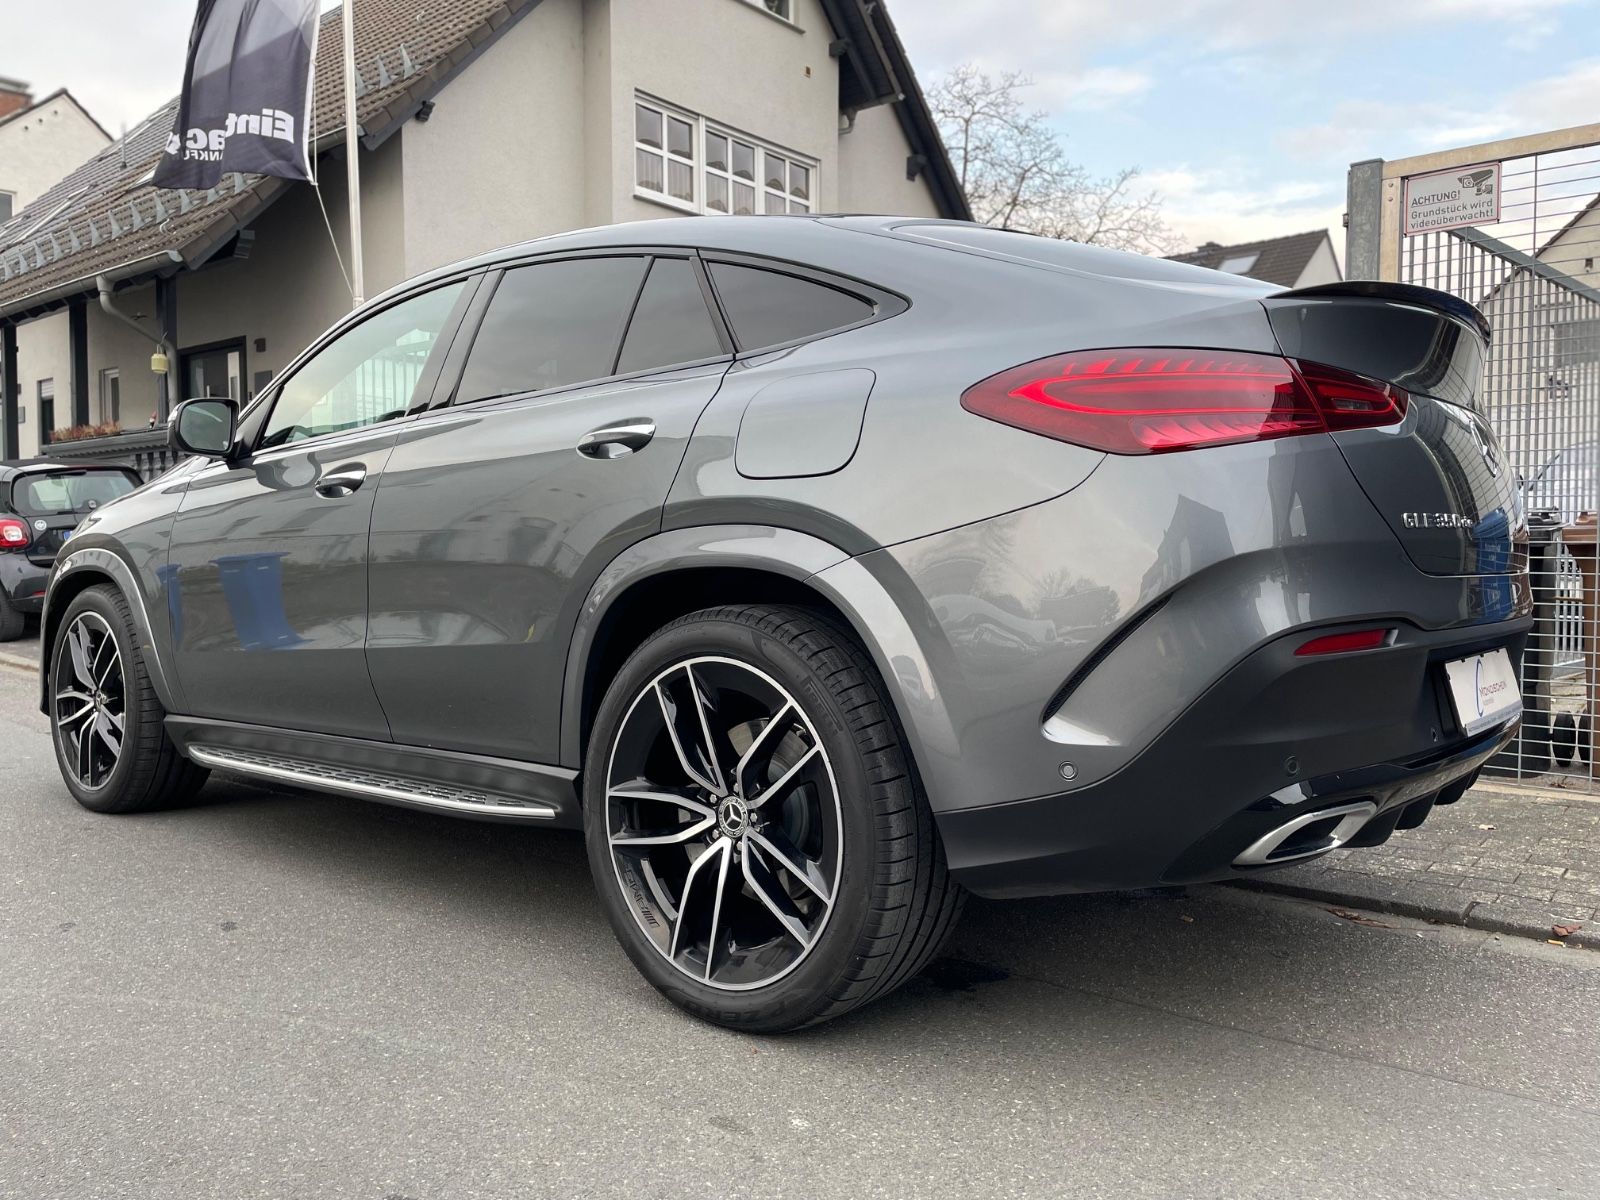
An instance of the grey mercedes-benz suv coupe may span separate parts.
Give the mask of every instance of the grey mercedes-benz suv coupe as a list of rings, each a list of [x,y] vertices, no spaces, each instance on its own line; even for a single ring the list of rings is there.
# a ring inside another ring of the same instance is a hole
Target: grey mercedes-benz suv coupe
[[[1517,723],[1519,656],[1530,625],[1523,522],[1515,481],[1474,403],[1489,331],[1473,308],[1432,290],[1356,283],[1289,291],[1193,267],[958,223],[902,218],[676,219],[569,234],[513,247],[409,281],[354,313],[312,346],[240,414],[229,401],[191,400],[173,418],[174,441],[193,458],[86,519],[55,565],[44,620],[43,699],[67,788],[91,810],[126,813],[180,800],[217,771],[479,818],[583,829],[600,899],[627,953],[653,984],[694,1015],[746,1030],[783,1030],[826,1019],[886,993],[919,971],[950,933],[965,894],[1009,896],[1212,881],[1387,837],[1459,797]]]

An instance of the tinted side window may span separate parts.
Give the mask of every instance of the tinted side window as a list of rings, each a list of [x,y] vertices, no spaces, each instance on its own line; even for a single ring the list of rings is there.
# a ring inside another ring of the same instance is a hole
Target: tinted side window
[[[876,307],[858,297],[823,284],[774,271],[724,263],[712,263],[708,266],[722,305],[741,351],[784,343],[852,325],[873,317]]]
[[[344,332],[301,366],[281,389],[260,445],[270,447],[364,426],[404,414],[430,356],[434,352],[464,285],[459,281],[422,294],[388,308]]]
[[[686,260],[662,258],[654,262],[632,319],[617,367],[618,373],[628,373],[715,357],[724,353],[692,264]]]
[[[611,375],[624,325],[649,261],[642,256],[564,260],[508,270],[494,294],[470,352],[455,400],[459,403],[563,386]]]

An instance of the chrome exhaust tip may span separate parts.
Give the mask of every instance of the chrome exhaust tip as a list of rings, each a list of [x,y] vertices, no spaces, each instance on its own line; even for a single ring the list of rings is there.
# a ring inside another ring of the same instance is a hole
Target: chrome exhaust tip
[[[1349,841],[1377,812],[1377,804],[1371,801],[1359,801],[1304,813],[1275,828],[1249,846],[1234,859],[1234,867],[1250,867],[1285,863],[1317,856],[1337,848]]]

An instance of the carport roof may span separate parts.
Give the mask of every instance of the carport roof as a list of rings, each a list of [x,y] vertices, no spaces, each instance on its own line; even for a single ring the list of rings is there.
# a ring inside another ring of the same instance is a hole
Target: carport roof
[[[176,97],[134,129],[75,170],[0,227],[0,318],[25,319],[92,289],[99,274],[118,280],[171,272],[204,263],[289,185],[289,181],[232,173],[213,189],[176,191],[155,188],[148,182],[176,118]],[[456,0],[419,6],[418,0],[356,0],[357,115],[364,146],[381,143],[540,0]],[[914,153],[949,216],[966,215],[966,206],[949,160],[881,0],[821,0],[838,37],[832,46],[841,61],[840,105],[846,109],[893,101]],[[319,150],[343,142],[343,74],[338,10],[324,14],[315,67],[312,135]]]

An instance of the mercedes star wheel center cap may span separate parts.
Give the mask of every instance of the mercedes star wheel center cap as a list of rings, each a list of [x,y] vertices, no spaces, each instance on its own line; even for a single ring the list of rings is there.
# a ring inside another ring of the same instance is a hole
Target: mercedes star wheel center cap
[[[717,814],[718,822],[722,833],[731,838],[737,839],[745,832],[749,823],[748,807],[742,798],[735,796],[727,796],[718,805]]]

